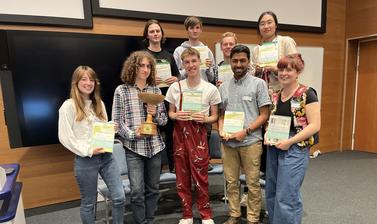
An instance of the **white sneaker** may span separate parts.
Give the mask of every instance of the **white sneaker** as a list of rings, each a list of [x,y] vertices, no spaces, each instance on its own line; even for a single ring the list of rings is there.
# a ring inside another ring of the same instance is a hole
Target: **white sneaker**
[[[212,219],[208,219],[206,220],[202,220],[202,224],[215,224],[213,220]]]
[[[191,219],[180,219],[179,223],[177,224],[193,224],[193,218],[189,218]]]

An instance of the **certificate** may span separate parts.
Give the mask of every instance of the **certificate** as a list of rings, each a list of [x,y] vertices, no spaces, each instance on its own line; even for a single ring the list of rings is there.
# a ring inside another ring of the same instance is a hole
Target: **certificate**
[[[182,92],[182,109],[183,111],[198,112],[202,111],[202,91],[192,90],[187,90]]]
[[[114,128],[115,123],[100,122],[96,122],[93,124],[92,135],[92,139],[91,148],[103,148],[107,152],[111,152],[113,151],[114,137],[115,133]]]
[[[267,140],[266,138],[267,143],[271,145],[275,145],[278,141],[283,140],[289,139],[289,135],[291,123],[291,117],[287,116],[272,115],[270,116],[266,135]]]
[[[205,60],[209,58],[209,48],[206,46],[194,46],[193,48],[197,50],[198,50],[198,51],[200,55],[201,65],[200,63],[200,68],[205,68],[207,67],[205,62],[207,61]]]
[[[260,67],[271,66],[276,66],[278,61],[278,48],[277,43],[273,42],[267,42],[269,43],[265,43],[259,47],[259,65]]]
[[[233,72],[230,65],[228,64],[223,64],[225,65],[220,65],[218,68],[218,80],[224,82],[228,81],[229,80],[233,77]]]
[[[244,112],[229,111],[225,111],[223,129],[223,133],[226,134],[232,134],[237,132],[243,130],[244,124],[245,115]]]
[[[164,81],[171,77],[171,70],[170,63],[166,60],[157,60],[156,63],[156,72],[157,76],[161,78]],[[158,87],[168,87],[169,85],[164,82],[163,82],[159,84]]]

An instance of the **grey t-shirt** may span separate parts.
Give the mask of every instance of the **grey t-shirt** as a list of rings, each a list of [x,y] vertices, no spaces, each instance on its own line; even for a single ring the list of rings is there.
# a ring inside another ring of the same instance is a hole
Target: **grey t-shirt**
[[[244,128],[247,128],[259,115],[259,108],[271,104],[267,86],[264,80],[253,76],[248,73],[244,77],[237,81],[234,77],[229,81],[220,86],[219,91],[221,96],[222,102],[220,105],[220,108],[226,111],[240,111],[245,113],[245,117]],[[258,141],[262,140],[261,128],[259,128],[246,137],[243,142],[232,140],[222,143],[233,148],[237,147],[250,145]]]

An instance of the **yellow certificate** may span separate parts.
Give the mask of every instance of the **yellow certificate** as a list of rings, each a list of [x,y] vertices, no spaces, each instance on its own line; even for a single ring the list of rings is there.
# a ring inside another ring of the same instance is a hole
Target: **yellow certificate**
[[[114,123],[100,122],[94,122],[92,132],[92,140],[91,147],[92,149],[97,148],[103,148],[107,152],[113,152],[114,137],[115,133],[114,128]]]
[[[168,61],[164,60],[157,60],[156,66],[156,70],[157,76],[161,78],[164,81],[171,77],[171,70],[170,63]],[[169,85],[164,82],[163,82],[159,84],[158,87],[168,87]]]
[[[202,111],[202,91],[192,90],[187,90],[182,93],[182,110],[185,111],[198,112]]]
[[[205,60],[209,58],[209,48],[206,46],[195,46],[192,48],[195,48],[200,54],[201,63],[200,68],[205,68],[207,67],[205,62],[207,61]]]
[[[273,145],[274,145],[281,140],[285,140],[289,138],[290,127],[291,123],[291,117],[287,116],[274,115],[270,115],[268,126],[266,134],[266,140],[268,144]]]
[[[230,111],[225,111],[223,129],[223,133],[226,134],[232,134],[237,132],[243,130],[244,124],[245,115],[244,112]]]
[[[225,64],[218,67],[218,80],[224,82],[225,82],[229,80],[233,77],[233,72],[230,65],[229,64]]]
[[[273,42],[267,42],[269,43],[264,43],[263,45],[259,47],[259,66],[263,67],[268,66],[276,66],[278,61],[278,48],[277,43]]]

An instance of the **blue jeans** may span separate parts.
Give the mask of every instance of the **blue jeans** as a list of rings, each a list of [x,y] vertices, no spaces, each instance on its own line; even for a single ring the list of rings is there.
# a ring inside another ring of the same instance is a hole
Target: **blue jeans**
[[[269,218],[271,224],[300,224],[303,212],[303,205],[300,191],[308,165],[309,159],[309,148],[302,149],[295,144],[290,147],[287,151],[280,150],[273,146],[269,146],[267,150],[266,185],[266,201]]]
[[[161,152],[155,155],[151,158],[144,157],[126,149],[126,157],[128,168],[128,173],[130,182],[131,192],[131,208],[133,212],[133,218],[135,224],[140,224],[153,223],[155,211],[157,210],[157,203],[159,195],[159,186],[161,163]]]
[[[74,163],[74,173],[79,186],[81,197],[80,215],[81,219],[84,224],[94,224],[95,222],[94,206],[97,200],[97,194],[98,174],[100,174],[109,189],[112,201],[112,213],[113,223],[119,224],[123,224],[123,219],[125,199],[125,194],[124,192],[119,169],[111,153],[103,153],[105,154],[95,155],[92,157],[84,157],[76,156]]]

